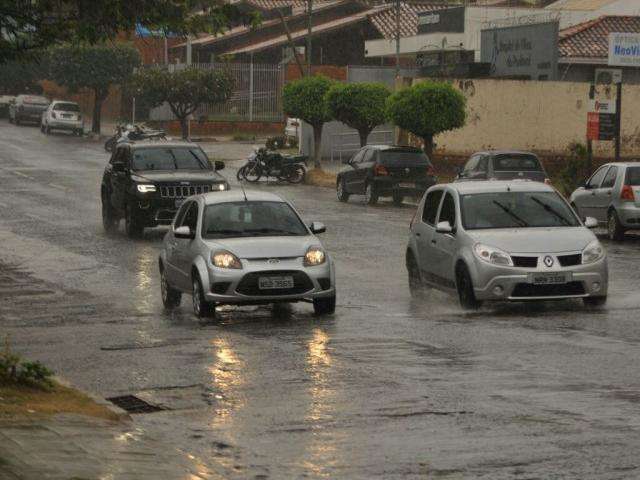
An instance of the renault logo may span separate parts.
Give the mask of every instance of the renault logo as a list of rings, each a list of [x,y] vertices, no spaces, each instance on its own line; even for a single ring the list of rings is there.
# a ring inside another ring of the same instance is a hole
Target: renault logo
[[[545,256],[543,260],[544,264],[549,268],[553,266],[554,262],[554,261],[553,257],[549,256]]]
[[[276,258],[270,258],[272,259],[268,259],[268,263],[271,264],[276,264],[280,263],[280,260]]]
[[[187,186],[190,185],[190,182],[188,182],[183,181],[182,180],[181,185]]]

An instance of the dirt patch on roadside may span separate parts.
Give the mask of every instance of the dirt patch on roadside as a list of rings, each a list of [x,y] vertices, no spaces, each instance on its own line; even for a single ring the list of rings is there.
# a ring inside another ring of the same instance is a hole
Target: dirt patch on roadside
[[[325,170],[315,168],[308,171],[305,176],[305,183],[309,185],[324,187],[329,188],[335,188],[336,182],[336,174],[325,171]]]

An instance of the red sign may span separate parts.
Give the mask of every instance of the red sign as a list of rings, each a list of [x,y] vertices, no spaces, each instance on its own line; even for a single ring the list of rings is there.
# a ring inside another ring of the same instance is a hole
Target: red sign
[[[587,140],[599,140],[600,134],[600,117],[599,113],[595,112],[588,112],[587,131]]]

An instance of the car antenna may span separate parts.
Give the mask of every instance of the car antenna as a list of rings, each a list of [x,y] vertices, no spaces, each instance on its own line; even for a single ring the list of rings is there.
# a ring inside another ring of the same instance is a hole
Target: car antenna
[[[244,198],[245,202],[249,202],[248,201],[245,189],[243,184],[241,182],[240,185]]]

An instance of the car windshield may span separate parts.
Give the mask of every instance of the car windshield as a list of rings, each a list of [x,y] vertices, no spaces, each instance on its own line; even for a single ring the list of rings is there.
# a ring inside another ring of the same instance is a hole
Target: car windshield
[[[72,112],[80,112],[78,104],[72,103],[57,103],[53,106],[53,110],[57,111]]]
[[[625,184],[632,186],[640,186],[640,167],[628,167],[626,173],[626,179]]]
[[[580,223],[570,208],[556,192],[500,192],[496,193],[470,194],[461,196],[461,209],[464,228],[468,230],[483,229],[561,227],[578,227]]]
[[[206,206],[204,213],[202,237],[208,239],[267,236],[301,236],[308,235],[308,230],[298,216],[286,202],[264,201],[244,201],[215,204]]]
[[[494,157],[493,163],[495,171],[535,171],[542,170],[539,161],[536,156],[525,154],[509,154],[507,155],[498,155]]]
[[[197,148],[159,148],[142,148],[134,150],[132,166],[133,170],[157,170],[162,171],[185,170],[212,170],[212,166],[203,151]]]

